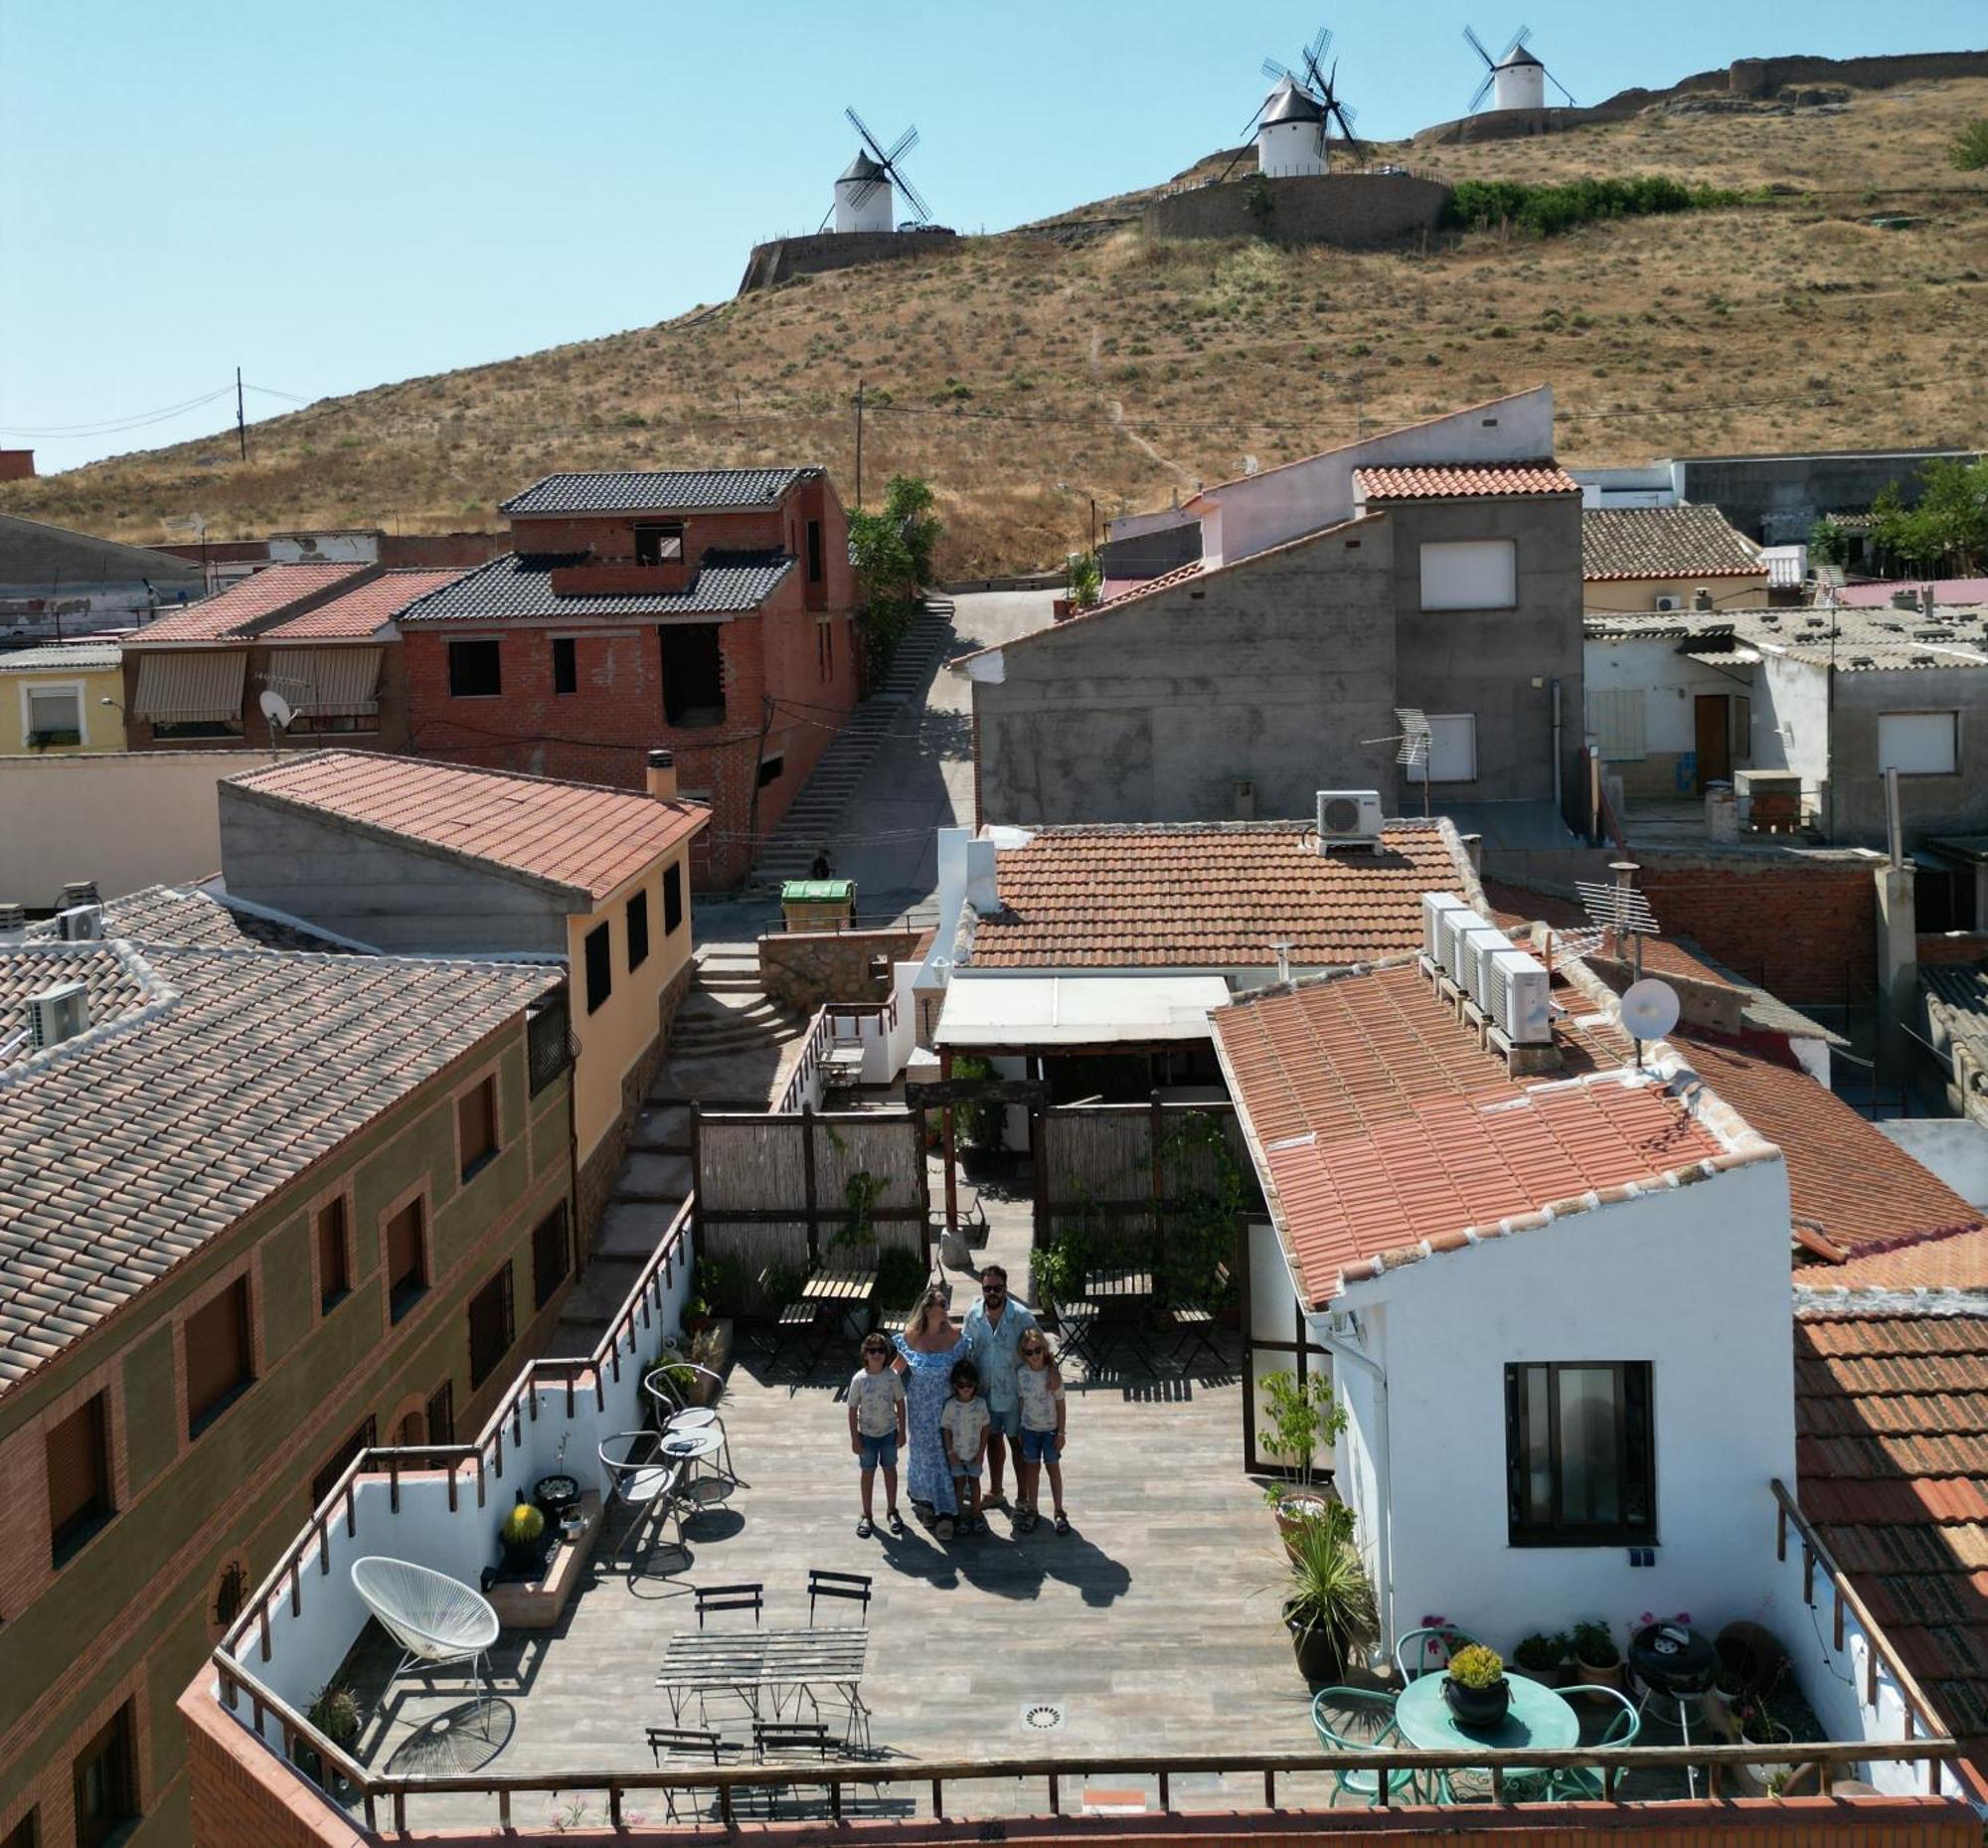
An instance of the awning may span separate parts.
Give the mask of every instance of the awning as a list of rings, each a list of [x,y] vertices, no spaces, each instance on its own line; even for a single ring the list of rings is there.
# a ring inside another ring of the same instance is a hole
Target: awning
[[[247,654],[240,650],[202,650],[181,652],[139,652],[139,670],[132,716],[156,723],[236,723],[242,720]]]
[[[384,650],[378,646],[283,649],[272,652],[267,679],[299,716],[368,716],[378,713],[380,673]]]
[[[1212,1039],[1208,1011],[1230,1003],[1228,982],[1216,975],[1006,976],[959,971],[950,980],[933,1045],[951,1050],[1098,1046],[1118,1044]]]
[[[1758,663],[1762,658],[1759,652],[1751,648],[1741,646],[1724,650],[1684,650],[1689,659],[1714,667],[1744,666]]]

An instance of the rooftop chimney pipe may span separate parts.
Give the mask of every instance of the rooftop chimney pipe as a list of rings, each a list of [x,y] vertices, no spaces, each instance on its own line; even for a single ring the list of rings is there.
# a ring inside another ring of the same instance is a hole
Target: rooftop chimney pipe
[[[648,752],[646,777],[647,791],[653,798],[666,801],[675,799],[678,791],[677,773],[671,750],[659,748]]]
[[[68,882],[63,889],[57,910],[67,910],[101,904],[98,893],[92,880]]]
[[[23,906],[15,902],[0,902],[0,946],[13,946],[21,944],[25,939],[25,912]]]

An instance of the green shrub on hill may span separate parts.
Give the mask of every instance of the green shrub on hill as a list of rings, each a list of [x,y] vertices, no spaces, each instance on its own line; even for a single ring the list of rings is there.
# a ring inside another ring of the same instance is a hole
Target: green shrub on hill
[[[1545,237],[1560,235],[1579,225],[1601,219],[1668,214],[1733,206],[1742,200],[1741,192],[1705,185],[1689,186],[1668,176],[1644,175],[1619,178],[1583,178],[1554,185],[1502,180],[1463,180],[1457,184],[1444,214],[1447,225],[1467,230],[1495,230],[1507,225]]]

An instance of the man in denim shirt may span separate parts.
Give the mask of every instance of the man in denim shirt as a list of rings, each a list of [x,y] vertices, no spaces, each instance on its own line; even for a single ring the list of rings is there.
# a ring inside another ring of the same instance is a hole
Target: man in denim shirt
[[[1019,1437],[1018,1348],[1024,1334],[1038,1325],[1028,1308],[1008,1297],[1006,1270],[991,1263],[981,1271],[981,1301],[970,1308],[963,1319],[963,1334],[980,1375],[982,1397],[987,1407],[990,1425],[987,1452],[990,1478],[989,1502],[1004,1502],[1003,1479],[1007,1441]]]

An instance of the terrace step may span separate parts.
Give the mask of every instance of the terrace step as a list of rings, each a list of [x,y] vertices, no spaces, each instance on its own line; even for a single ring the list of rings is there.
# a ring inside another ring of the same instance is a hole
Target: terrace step
[[[644,1151],[631,1151],[624,1161],[613,1192],[614,1201],[640,1203],[662,1202],[677,1203],[688,1195],[693,1185],[691,1165],[687,1153],[652,1153]]]
[[[687,1103],[672,1101],[650,1102],[637,1116],[631,1128],[627,1145],[630,1157],[640,1154],[689,1156],[691,1148],[691,1113]]]
[[[662,1241],[681,1206],[681,1198],[667,1201],[625,1200],[618,1197],[611,1201],[602,1216],[594,1253],[595,1264],[608,1260],[629,1260],[639,1264],[648,1260]]]
[[[596,1256],[563,1302],[558,1319],[559,1336],[552,1349],[553,1353],[581,1354],[591,1352],[632,1291],[649,1253],[642,1257]]]

